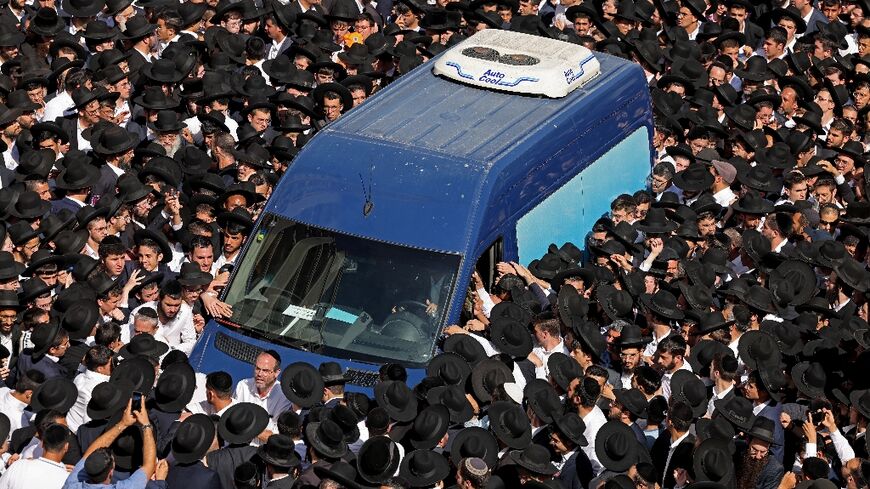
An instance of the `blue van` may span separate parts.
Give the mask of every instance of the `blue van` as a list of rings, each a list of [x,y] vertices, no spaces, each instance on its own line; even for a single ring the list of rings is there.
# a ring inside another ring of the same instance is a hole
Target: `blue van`
[[[489,287],[496,280],[495,264],[501,261],[527,262],[544,254],[549,243],[580,242],[598,217],[609,211],[609,202],[622,192],[643,187],[652,163],[652,117],[649,90],[640,66],[569,43],[511,32],[484,30],[402,77],[318,133],[299,154],[269,199],[245,247],[222,298],[233,307],[233,317],[208,323],[190,358],[198,371],[228,370],[236,380],[252,376],[254,359],[261,350],[271,348],[281,353],[283,363],[337,361],[346,369],[350,390],[368,390],[378,381],[378,368],[387,362],[406,366],[411,386],[421,379],[445,326],[456,323],[465,304],[472,273],[477,269]]]

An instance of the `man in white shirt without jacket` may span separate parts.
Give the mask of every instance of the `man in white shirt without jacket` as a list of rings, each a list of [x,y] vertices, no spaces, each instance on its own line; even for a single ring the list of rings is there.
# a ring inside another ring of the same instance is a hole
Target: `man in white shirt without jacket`
[[[87,352],[83,362],[87,370],[74,378],[73,382],[78,389],[78,396],[75,403],[67,415],[67,420],[70,430],[77,432],[79,426],[92,420],[87,413],[87,406],[91,398],[93,389],[99,384],[110,380],[112,365],[113,351],[105,346],[97,345],[90,348]]]
[[[11,465],[0,479],[0,489],[29,489],[33,488],[48,489],[58,489],[62,488],[69,474],[61,461],[68,449],[69,445],[67,438],[68,429],[60,424],[54,424],[47,427],[42,437],[43,456],[29,459],[22,458]]]
[[[280,388],[280,383],[277,379],[281,371],[281,359],[279,354],[273,350],[265,350],[258,355],[254,365],[254,377],[241,380],[237,384],[234,397],[237,402],[248,402],[256,404],[264,408],[268,413],[271,419],[269,427],[258,438],[264,443],[275,430],[275,420],[282,412],[292,409],[292,405]]]
[[[177,281],[173,280],[161,286],[158,301],[143,304],[132,311],[127,327],[122,329],[122,341],[128,344],[133,328],[133,321],[140,309],[150,307],[157,311],[159,326],[158,332],[162,335],[168,345],[172,348],[183,352],[189,355],[192,350],[197,338],[193,320],[192,308],[182,300],[182,287]]]

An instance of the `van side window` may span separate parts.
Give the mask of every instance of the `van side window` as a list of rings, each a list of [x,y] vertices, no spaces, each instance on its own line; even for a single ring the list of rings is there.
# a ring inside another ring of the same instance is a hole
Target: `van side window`
[[[491,291],[495,284],[498,273],[496,269],[496,265],[503,260],[504,252],[504,247],[503,238],[501,236],[483,252],[477,261],[475,267],[483,282],[487,290]]]

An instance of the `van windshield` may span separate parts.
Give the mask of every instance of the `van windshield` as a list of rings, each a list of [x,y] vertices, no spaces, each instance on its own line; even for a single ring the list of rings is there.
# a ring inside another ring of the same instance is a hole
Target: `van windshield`
[[[442,327],[460,263],[461,256],[405,247],[338,233],[291,221],[268,213],[251,236],[253,240],[240,262],[225,299],[234,309],[230,320],[244,331],[279,344],[335,357],[377,363],[397,362],[412,368],[424,366],[431,357],[434,342]]]

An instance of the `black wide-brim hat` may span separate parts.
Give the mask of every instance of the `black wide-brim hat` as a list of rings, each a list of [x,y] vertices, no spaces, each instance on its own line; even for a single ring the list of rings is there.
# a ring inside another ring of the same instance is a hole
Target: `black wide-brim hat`
[[[161,373],[154,391],[154,399],[156,404],[159,409],[165,412],[179,412],[190,402],[196,388],[196,382],[195,373],[192,367],[187,362],[178,362],[167,366]]]
[[[55,377],[47,380],[34,390],[31,399],[30,406],[36,413],[46,409],[50,409],[62,413],[67,413],[71,407],[75,404],[78,396],[78,390],[75,384],[70,380],[65,377]]]
[[[450,352],[443,352],[436,356],[427,364],[426,371],[427,376],[441,379],[447,385],[464,385],[472,370],[471,366],[461,355]]]
[[[637,230],[649,234],[663,234],[676,230],[679,224],[668,219],[663,209],[651,208],[647,213],[644,219],[636,223],[635,226]]]
[[[165,235],[147,228],[135,231],[134,236],[134,242],[138,247],[146,238],[158,244],[161,250],[163,257],[160,263],[167,263],[171,261],[173,254],[172,249]]]
[[[499,454],[499,447],[498,442],[493,433],[485,429],[478,427],[466,427],[461,430],[452,437],[450,448],[450,457],[453,464],[458,467],[462,459],[470,457],[475,457],[483,459],[489,467],[494,467],[498,460]]]
[[[214,440],[216,430],[214,422],[208,415],[202,414],[193,414],[180,423],[173,437],[171,444],[171,450],[174,458],[177,463],[184,464],[192,463],[201,459],[207,452]]]
[[[715,413],[723,417],[741,431],[746,432],[750,429],[753,423],[754,417],[752,410],[752,402],[743,397],[739,396],[733,396],[720,399],[714,401]]]
[[[450,467],[447,460],[442,454],[429,450],[415,450],[405,455],[401,463],[399,470],[399,477],[407,481],[414,488],[430,487],[439,481],[446,479],[450,472]]]
[[[396,381],[385,381],[376,385],[374,390],[375,398],[381,408],[382,407],[393,420],[401,422],[411,422],[417,415],[417,400],[409,387],[404,382]]]
[[[265,409],[258,405],[247,402],[241,402],[233,405],[228,408],[220,418],[218,426],[218,433],[222,439],[231,444],[246,444],[258,436],[265,429],[269,422],[269,414]]]
[[[487,358],[486,352],[480,342],[472,338],[468,335],[460,334],[451,335],[444,340],[442,347],[443,352],[452,352],[457,354],[464,358],[469,364],[474,365],[478,362]],[[18,263],[13,261],[11,263]]]
[[[357,454],[357,468],[360,476],[366,481],[373,484],[379,484],[385,482],[394,475],[399,467],[401,457],[398,445],[392,439],[385,435],[370,437],[360,448]]]
[[[520,322],[510,318],[500,317],[491,322],[490,327],[490,339],[494,345],[498,350],[515,358],[525,358],[531,353],[533,346],[532,338],[528,328]]]
[[[103,420],[108,419],[125,409],[131,397],[133,390],[133,385],[128,381],[124,379],[116,379],[112,381],[102,382],[93,388],[91,398],[86,407],[88,416],[92,419],[99,420]]]
[[[19,311],[32,301],[37,298],[52,291],[54,287],[47,284],[39,278],[35,277],[22,282],[22,291],[18,294],[17,299],[13,304],[11,301],[4,301],[0,295],[0,308],[6,309],[13,308]]]
[[[134,148],[139,144],[139,137],[135,134],[115,125],[113,125],[101,132],[99,137],[92,144],[94,153],[105,155],[110,155],[122,153]]]
[[[619,421],[608,421],[599,430],[596,435],[595,446],[595,452],[600,462],[606,469],[616,472],[624,472],[637,462],[638,458],[637,451],[638,445],[636,437],[629,426]]]
[[[521,407],[511,401],[496,401],[490,407],[488,411],[488,415],[490,422],[489,428],[503,444],[514,449],[522,449],[527,447],[531,442],[532,435],[529,420]]]
[[[127,359],[142,356],[158,359],[169,351],[169,346],[165,343],[157,340],[151,335],[144,334],[134,336],[129,343],[125,345],[120,349],[119,354],[121,357]]]
[[[74,17],[84,18],[96,16],[105,6],[105,0],[63,0],[61,5],[64,11],[71,16]]]
[[[488,402],[492,400],[492,390],[504,383],[513,381],[513,376],[511,370],[502,362],[496,359],[487,358],[474,365],[471,376],[471,385],[474,396],[482,402]]]
[[[165,84],[173,84],[181,82],[186,75],[178,69],[174,61],[170,59],[161,59],[147,64],[140,68],[140,73],[150,80]]]
[[[748,368],[752,370],[756,370],[763,366],[774,365],[779,363],[781,357],[781,353],[778,348],[775,338],[769,334],[758,330],[750,330],[745,333],[739,338],[738,347],[738,353],[739,357]]]
[[[242,226],[247,230],[246,235],[253,227],[254,223],[249,213],[243,207],[237,207],[231,212],[221,212],[217,217],[216,221],[221,228],[225,228],[231,223],[237,224]]]
[[[79,163],[67,167],[62,170],[55,180],[55,186],[60,189],[67,190],[74,190],[93,186],[99,181],[100,175],[100,170],[91,164],[85,163]]]
[[[796,388],[809,399],[820,398],[825,398],[826,372],[820,363],[804,361],[793,366],[791,370],[791,376]]]
[[[323,97],[326,92],[330,91],[338,94],[342,102],[343,108],[343,112],[346,112],[352,108],[353,108],[353,97],[350,91],[343,84],[332,82],[331,83],[319,84],[312,92],[312,97],[318,105],[322,104]]]
[[[329,419],[326,419],[320,422],[310,422],[305,428],[305,432],[306,444],[317,452],[327,457],[335,458],[339,458],[343,456],[347,453],[348,448],[341,429],[335,422]],[[266,419],[263,428],[268,422],[268,414],[263,410]],[[257,435],[254,434],[248,441]]]
[[[463,424],[472,418],[473,414],[473,409],[470,403],[466,397],[462,386],[456,385],[447,385],[431,388],[427,394],[427,400],[430,405],[442,405],[448,408],[450,415],[450,422],[454,425]]]
[[[280,384],[282,391],[287,398],[296,405],[304,409],[312,407],[321,401],[323,393],[324,383],[322,378],[318,370],[310,364],[303,362],[295,362],[282,370]]]
[[[404,440],[416,449],[431,449],[435,447],[447,432],[450,425],[450,413],[448,407],[441,405],[430,405],[419,413],[413,423],[410,431]]]
[[[683,312],[678,308],[676,298],[668,292],[664,291],[659,291],[652,295],[648,294],[641,295],[640,299],[642,304],[658,315],[671,320],[681,320],[684,316]]]
[[[46,324],[41,324],[35,327],[31,335],[31,341],[34,346],[31,352],[31,357],[35,360],[40,358],[45,355],[50,348],[52,343],[57,336],[60,330],[60,322],[54,319]]]
[[[508,453],[509,458],[516,464],[534,474],[545,476],[552,476],[557,473],[557,469],[553,463],[549,460],[549,453],[546,448],[541,445],[533,444],[522,450],[513,450]]]
[[[691,407],[694,416],[699,417],[703,416],[707,409],[708,400],[706,393],[706,388],[701,380],[693,373],[687,370],[681,370],[674,373],[671,379],[671,395],[673,401],[679,400],[684,402]]]
[[[732,457],[732,448],[729,444],[729,441],[715,438],[708,438],[702,442],[694,449],[692,462],[696,481],[700,482],[707,481],[722,484],[728,484],[734,479],[734,465]]]

